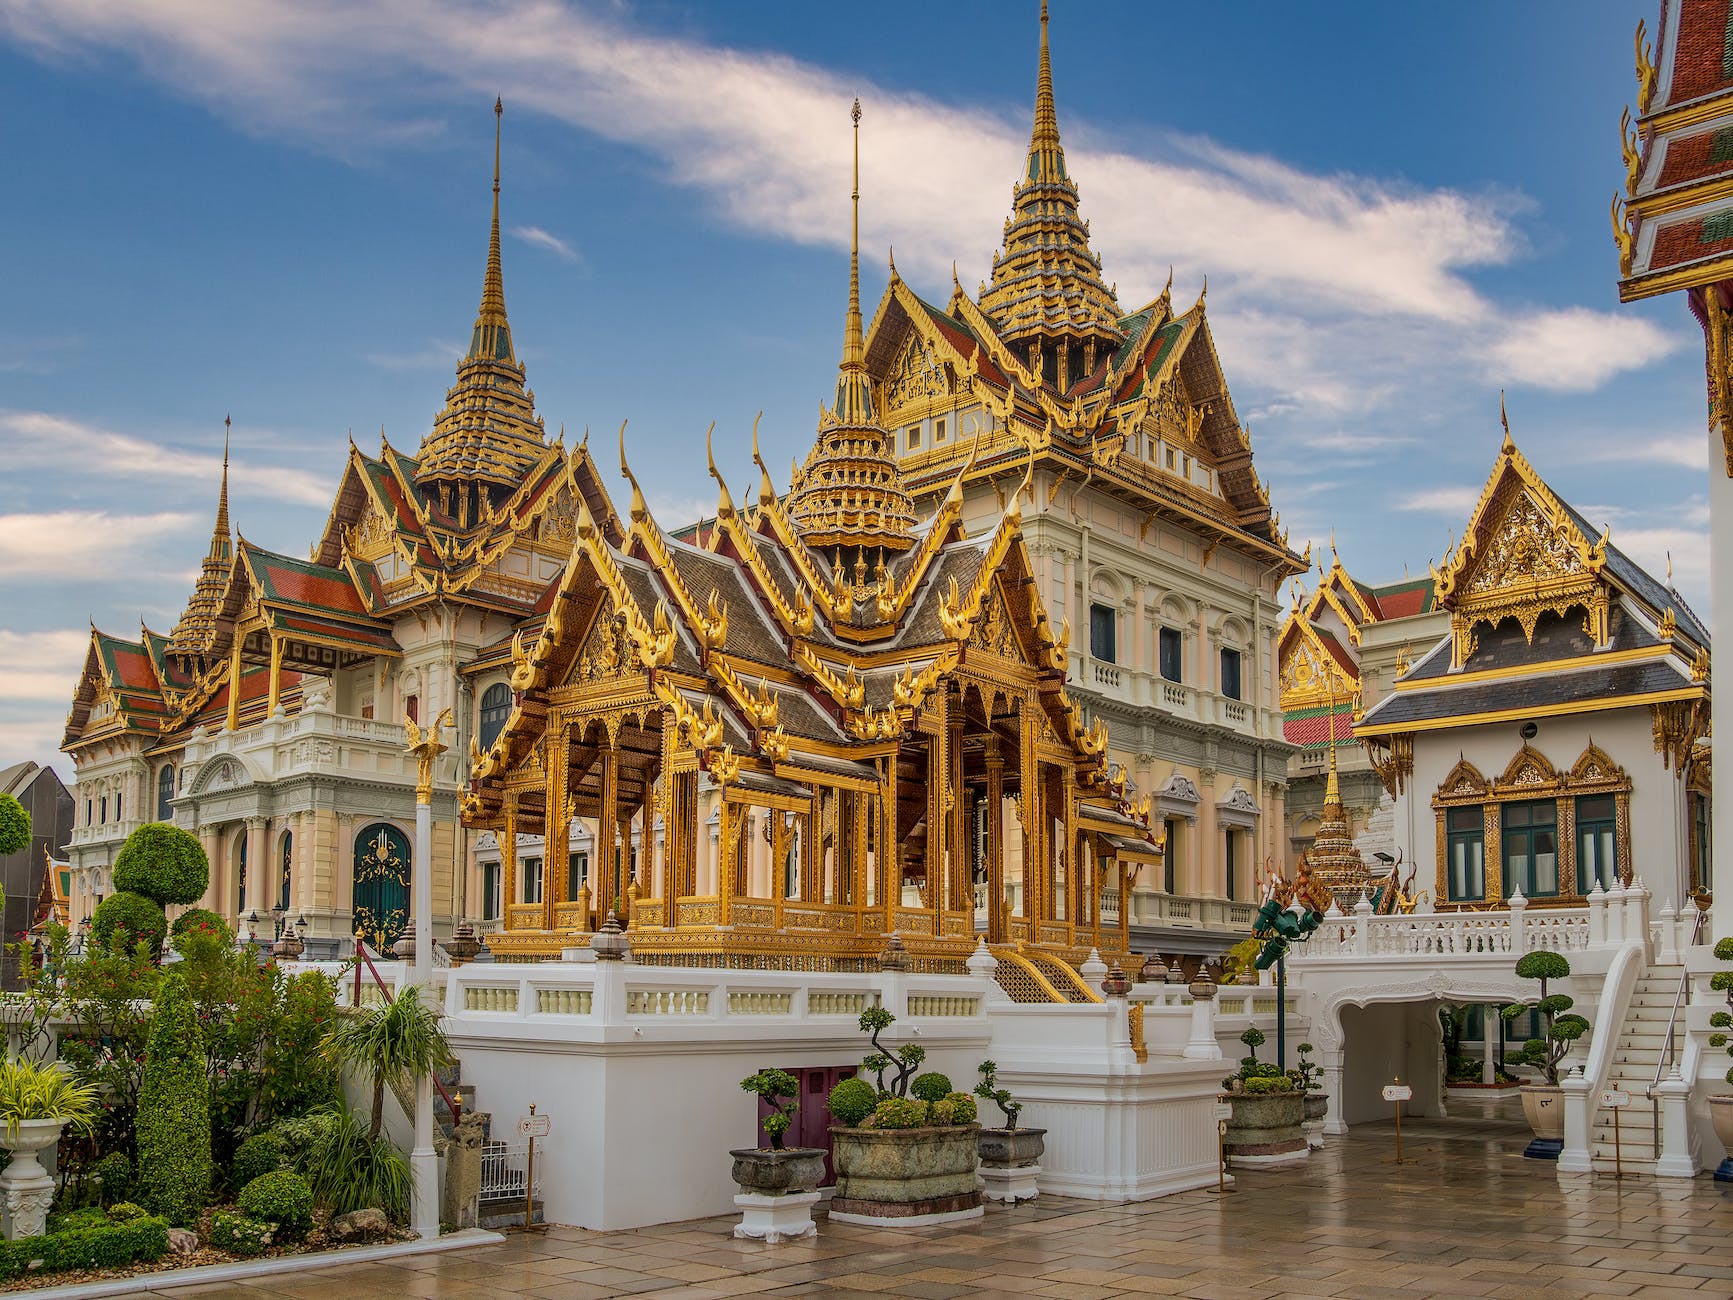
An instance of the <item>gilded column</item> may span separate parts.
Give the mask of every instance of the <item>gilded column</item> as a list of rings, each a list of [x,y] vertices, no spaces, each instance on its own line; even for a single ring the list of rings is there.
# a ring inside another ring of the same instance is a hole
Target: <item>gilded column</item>
[[[569,722],[552,716],[546,735],[544,762],[546,777],[546,809],[544,824],[543,928],[550,931],[556,929],[556,906],[569,895],[569,845],[571,802],[568,792],[569,754]]]
[[[279,706],[280,692],[281,667],[286,643],[273,633],[270,638],[270,659],[269,688],[267,706],[267,717],[275,716]]]
[[[242,635],[238,627],[233,631],[233,643],[230,656],[226,729],[231,732],[237,731],[241,688],[242,666],[241,655]]]
[[[780,931],[784,923],[784,907],[787,893],[786,860],[788,849],[788,831],[785,814],[781,809],[766,809],[766,815],[771,818],[770,867],[770,891],[773,904],[773,926]]]
[[[517,796],[515,792],[507,792],[504,802],[501,828],[497,835],[501,854],[503,929],[514,928],[512,921],[512,906],[517,897]]]
[[[986,864],[988,879],[988,938],[990,943],[1006,942],[1006,920],[1004,913],[1003,814],[1004,780],[1004,762],[997,734],[989,734],[986,741]]]
[[[947,830],[950,863],[947,908],[951,913],[966,912],[972,916],[973,899],[972,870],[973,839],[967,828],[972,809],[965,786],[963,701],[960,696],[949,706],[948,715],[946,784],[949,816]]]
[[[740,815],[739,807],[727,798],[725,788],[718,788],[718,796],[721,801],[719,818],[718,857],[718,924],[724,927],[731,925],[731,908],[735,890],[738,865],[738,827]]]
[[[613,736],[609,735],[598,759],[601,766],[600,805],[597,840],[597,862],[591,874],[597,885],[595,892],[595,928],[600,928],[620,891],[619,875],[617,810],[618,790],[618,760]]]
[[[879,839],[879,868],[880,890],[879,902],[883,910],[882,933],[888,935],[895,930],[896,911],[901,895],[902,873],[902,847],[899,840],[899,823],[898,754],[894,752],[886,758],[881,797],[881,833]]]
[[[932,934],[943,934],[945,855],[945,820],[944,790],[946,769],[945,739],[948,729],[941,714],[938,728],[928,737],[926,772],[925,904],[932,912]]]

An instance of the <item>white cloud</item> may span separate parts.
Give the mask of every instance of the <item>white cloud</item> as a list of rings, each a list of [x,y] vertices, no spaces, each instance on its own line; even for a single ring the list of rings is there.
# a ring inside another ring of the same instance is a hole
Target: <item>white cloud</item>
[[[424,347],[404,353],[364,353],[362,359],[381,369],[392,371],[413,371],[431,369],[450,369],[465,356],[464,347],[452,342],[430,339]]]
[[[13,466],[34,465],[57,469],[76,462],[81,473],[135,479],[141,477],[208,482],[213,509],[222,469],[221,451],[193,452],[143,437],[106,430],[66,416],[40,411],[0,411],[0,448]],[[230,471],[231,503],[239,492],[255,491],[262,497],[324,508],[329,506],[335,484],[324,476],[289,467],[263,464],[232,457]],[[279,435],[240,428],[235,437],[237,442],[279,440]]]
[[[63,707],[69,703],[84,661],[89,639],[88,631],[75,629],[54,629],[27,633],[0,630],[0,698],[10,703],[22,700],[49,701]]]
[[[551,253],[561,260],[569,263],[580,264],[583,260],[581,254],[565,240],[538,226],[525,225],[510,228],[512,234],[527,243]]]
[[[863,246],[902,248],[904,273],[939,279],[958,261],[969,284],[984,273],[1027,140],[1028,122],[865,85],[856,68],[820,68],[782,55],[717,48],[633,30],[591,8],[532,0],[379,0],[234,0],[218,7],[198,0],[0,0],[0,32],[49,58],[121,50],[176,91],[244,121],[342,152],[422,138],[457,97],[486,101],[504,84],[512,104],[647,151],[675,182],[706,195],[722,219],[756,234],[839,248],[847,241],[848,147],[846,104],[858,91],[868,107],[862,138]],[[1128,307],[1149,297],[1176,264],[1186,285],[1211,275],[1222,336],[1233,336],[1233,378],[1270,389],[1259,401],[1331,412],[1366,411],[1410,396],[1421,373],[1435,385],[1470,364],[1491,382],[1578,391],[1664,356],[1676,341],[1649,322],[1576,307],[1501,309],[1467,280],[1466,271],[1507,263],[1524,252],[1520,196],[1414,186],[1354,175],[1307,173],[1277,160],[1178,135],[1153,140],[1139,153],[1090,146],[1089,126],[1064,116],[1065,42],[1088,45],[1085,25],[1059,24],[1061,118],[1097,246]],[[513,232],[557,255],[572,246],[536,226]]]
[[[1700,471],[1705,470],[1709,465],[1708,444],[1706,434],[1687,434],[1667,436],[1635,436],[1615,435],[1606,445],[1582,449],[1586,459],[1601,463],[1644,465],[1661,465]]]
[[[170,512],[146,515],[114,515],[101,511],[65,510],[45,513],[0,515],[0,572],[6,573],[5,584],[50,583],[70,578],[81,579],[113,578],[116,557],[132,552],[155,539],[185,530],[199,522],[192,514]]]
[[[1523,383],[1558,391],[1591,390],[1621,371],[1637,369],[1659,360],[1679,346],[1680,340],[1643,318],[1573,307],[1512,318],[1484,353],[1483,363],[1488,376],[1500,382]]]
[[[1408,511],[1445,514],[1457,517],[1465,524],[1478,502],[1482,489],[1478,487],[1458,486],[1440,486],[1405,495],[1396,501],[1397,508]]]

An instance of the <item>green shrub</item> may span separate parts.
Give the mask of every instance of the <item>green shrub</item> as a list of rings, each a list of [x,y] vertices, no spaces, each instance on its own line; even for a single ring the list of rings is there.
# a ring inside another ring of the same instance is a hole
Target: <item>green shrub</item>
[[[1005,1118],[1005,1128],[1016,1129],[1021,1107],[1020,1103],[1015,1102],[1009,1090],[998,1087],[996,1061],[984,1060],[977,1065],[980,1081],[974,1090],[974,1096],[993,1101]]]
[[[65,1121],[70,1131],[86,1136],[91,1133],[97,1109],[97,1090],[93,1084],[77,1082],[70,1074],[53,1064],[38,1064],[21,1058],[0,1061],[0,1122],[9,1134],[15,1134],[19,1123],[32,1120],[59,1119]]]
[[[99,903],[92,915],[91,940],[98,949],[112,953],[129,953],[142,941],[153,955],[160,953],[167,931],[166,915],[161,905],[141,894],[130,892],[118,892]]]
[[[211,910],[195,906],[184,912],[171,923],[169,934],[175,950],[182,951],[182,937],[196,930],[204,930],[219,939],[225,948],[233,944],[234,935],[221,916]]]
[[[967,1093],[951,1092],[943,1100],[952,1104],[953,1122],[959,1124],[977,1123],[978,1108],[974,1097]]]
[[[282,1169],[287,1162],[283,1139],[276,1132],[266,1131],[249,1136],[237,1147],[231,1163],[229,1182],[231,1187],[244,1188],[263,1175]]]
[[[1275,1076],[1260,1076],[1248,1078],[1243,1081],[1243,1088],[1246,1093],[1260,1094],[1286,1092],[1295,1090],[1293,1084],[1285,1074],[1279,1074]]]
[[[878,1095],[870,1084],[859,1078],[849,1078],[840,1082],[829,1094],[828,1108],[833,1119],[840,1125],[851,1127],[859,1125],[864,1118],[872,1113],[878,1102]]]
[[[762,1130],[770,1140],[771,1149],[783,1150],[783,1139],[792,1124],[792,1116],[799,1108],[799,1084],[793,1075],[779,1069],[764,1068],[741,1081],[740,1088],[758,1096],[770,1109],[760,1122]]]
[[[147,1211],[137,1204],[127,1201],[122,1201],[110,1206],[106,1212],[108,1218],[111,1222],[124,1223],[148,1217]]]
[[[920,1100],[930,1103],[940,1101],[953,1091],[951,1080],[944,1074],[935,1071],[923,1073],[915,1077],[910,1087],[910,1095]]]
[[[9,794],[0,794],[0,857],[13,855],[27,848],[30,842],[32,825],[30,815],[16,798]]]
[[[142,1203],[180,1227],[191,1225],[208,1199],[212,1173],[209,1091],[204,1042],[183,977],[171,971],[162,978],[154,1001],[137,1112],[138,1190]]]
[[[104,1204],[127,1202],[132,1193],[134,1174],[132,1162],[124,1152],[114,1151],[101,1157],[95,1164],[93,1170],[101,1186],[101,1199]]]
[[[929,1104],[913,1098],[897,1097],[887,1097],[879,1100],[873,1111],[874,1127],[882,1129],[906,1129],[924,1127],[929,1124]]]
[[[219,1211],[213,1216],[210,1238],[211,1246],[237,1255],[250,1256],[261,1254],[273,1245],[277,1234],[273,1224],[252,1219],[244,1215],[227,1211]]]
[[[255,1178],[243,1188],[236,1201],[237,1209],[251,1218],[276,1224],[283,1238],[302,1236],[312,1226],[313,1194],[305,1178],[291,1170],[279,1169]]]
[[[112,874],[114,889],[143,895],[162,905],[195,903],[204,895],[209,883],[209,863],[197,836],[168,823],[153,822],[141,826],[129,835],[115,859]]]
[[[338,1102],[278,1128],[288,1143],[295,1169],[305,1177],[317,1203],[337,1215],[368,1207],[381,1207],[395,1223],[407,1219],[412,1179],[407,1162],[385,1137],[372,1137],[367,1125]]]
[[[928,1103],[928,1123],[934,1126],[951,1126],[956,1123],[954,1107],[948,1100],[942,1098],[938,1100]]]
[[[167,1224],[162,1218],[144,1217],[116,1223],[89,1223],[41,1236],[0,1242],[0,1280],[9,1280],[24,1275],[35,1261],[41,1260],[40,1273],[77,1269],[120,1268],[139,1262],[152,1262],[163,1257],[168,1251]]]

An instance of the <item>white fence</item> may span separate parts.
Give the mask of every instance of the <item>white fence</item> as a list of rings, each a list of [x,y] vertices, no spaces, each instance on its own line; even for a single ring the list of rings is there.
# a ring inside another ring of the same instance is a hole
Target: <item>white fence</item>
[[[509,1142],[497,1141],[485,1143],[482,1148],[481,1159],[480,1200],[485,1203],[491,1201],[514,1201],[521,1204],[525,1196],[525,1186],[529,1176],[528,1163],[529,1144],[526,1140]],[[545,1142],[537,1152],[533,1197],[540,1197],[546,1146]]]

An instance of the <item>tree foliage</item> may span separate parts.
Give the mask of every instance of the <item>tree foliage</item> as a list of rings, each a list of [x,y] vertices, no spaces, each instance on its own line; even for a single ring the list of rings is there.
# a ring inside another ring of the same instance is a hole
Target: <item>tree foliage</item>
[[[20,852],[29,846],[32,828],[30,815],[16,798],[9,794],[0,794],[0,857],[7,856]]]
[[[1558,1086],[1560,1065],[1574,1043],[1589,1031],[1589,1022],[1581,1015],[1570,1013],[1575,1001],[1569,995],[1548,993],[1548,981],[1567,978],[1571,972],[1568,960],[1560,954],[1543,949],[1523,955],[1515,966],[1518,977],[1539,981],[1541,996],[1503,1007],[1499,1013],[1504,1020],[1513,1021],[1529,1011],[1539,1012],[1543,1025],[1543,1035],[1527,1040],[1522,1050],[1506,1059],[1540,1068],[1548,1086]]]
[[[196,903],[204,894],[209,884],[209,863],[203,848],[196,836],[172,824],[153,822],[141,826],[129,835],[114,862],[113,877],[115,889],[141,894],[163,905]]]
[[[161,978],[152,1012],[138,1111],[138,1184],[144,1205],[174,1223],[184,1225],[194,1222],[208,1199],[212,1175],[210,1090],[203,1039],[192,999],[179,972],[170,972]]]
[[[406,985],[388,1002],[351,1011],[340,1017],[324,1045],[328,1059],[339,1066],[353,1068],[372,1080],[374,1091],[369,1136],[377,1139],[382,1129],[384,1089],[389,1082],[413,1078],[451,1064],[452,1053],[440,1023],[439,1012],[421,1001],[419,986]]]
[[[112,953],[130,951],[142,943],[154,959],[160,953],[169,927],[163,907],[151,898],[132,892],[118,892],[104,899],[93,911],[90,938],[95,947]]]

